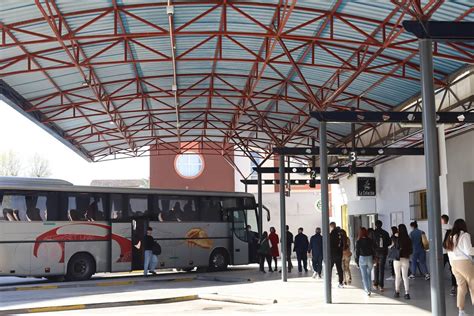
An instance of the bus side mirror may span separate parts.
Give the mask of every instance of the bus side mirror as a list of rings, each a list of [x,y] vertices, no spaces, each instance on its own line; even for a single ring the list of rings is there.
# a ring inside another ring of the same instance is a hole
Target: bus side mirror
[[[269,209],[264,205],[262,203],[262,208],[266,210],[267,214],[267,221],[270,221],[271,218]]]

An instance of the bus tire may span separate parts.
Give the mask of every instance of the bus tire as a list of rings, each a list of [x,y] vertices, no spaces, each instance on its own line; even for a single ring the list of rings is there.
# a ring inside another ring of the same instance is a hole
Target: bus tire
[[[211,254],[209,261],[209,270],[212,271],[222,271],[226,270],[229,263],[229,256],[226,250],[221,248],[219,248],[214,250]]]
[[[96,264],[94,258],[88,253],[77,253],[71,257],[68,263],[67,269],[66,280],[71,281],[79,281],[86,280],[90,279],[92,275],[96,272]]]

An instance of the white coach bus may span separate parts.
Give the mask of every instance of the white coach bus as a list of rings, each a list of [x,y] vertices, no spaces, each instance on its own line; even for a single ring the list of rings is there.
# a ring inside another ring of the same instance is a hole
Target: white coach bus
[[[229,265],[241,265],[257,261],[253,236],[260,236],[256,203],[253,194],[197,191],[115,188],[76,186],[63,180],[0,177],[0,275],[44,277],[54,279],[65,277],[69,280],[84,280],[99,272],[117,272],[143,269],[143,251],[134,246],[145,234],[147,226],[153,227],[153,236],[162,248],[158,268],[177,268],[189,271],[195,267],[207,267],[214,270],[223,270]],[[246,225],[251,225],[252,231],[246,231]]]

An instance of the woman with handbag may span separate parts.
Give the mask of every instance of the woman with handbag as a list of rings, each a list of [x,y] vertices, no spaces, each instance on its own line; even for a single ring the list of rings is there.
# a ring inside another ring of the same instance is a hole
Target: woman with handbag
[[[465,316],[467,315],[464,310],[465,303],[465,299],[468,289],[471,295],[471,301],[474,302],[474,269],[473,260],[471,256],[472,250],[471,237],[467,230],[466,222],[462,219],[457,219],[454,223],[452,230],[444,245],[447,251],[452,269],[452,272],[456,278],[458,290],[457,293],[457,306],[459,310],[459,316]]]
[[[409,282],[408,271],[410,263],[409,260],[410,256],[413,252],[411,239],[410,238],[406,227],[403,223],[398,226],[398,231],[393,239],[391,247],[389,251],[389,257],[393,262],[395,273],[395,292],[394,297],[399,299],[400,295],[400,286],[402,278],[404,284],[405,292],[404,299],[410,299],[409,290]]]

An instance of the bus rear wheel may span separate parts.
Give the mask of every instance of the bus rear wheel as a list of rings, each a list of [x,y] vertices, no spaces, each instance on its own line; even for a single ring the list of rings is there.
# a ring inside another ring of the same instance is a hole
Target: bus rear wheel
[[[210,257],[209,266],[209,270],[212,271],[222,271],[226,270],[229,263],[229,259],[227,254],[225,250],[221,249],[217,249],[215,250],[214,250]]]
[[[71,257],[68,263],[66,278],[69,281],[79,281],[86,280],[90,279],[95,272],[96,268],[94,258],[90,254],[86,253],[78,253]]]

